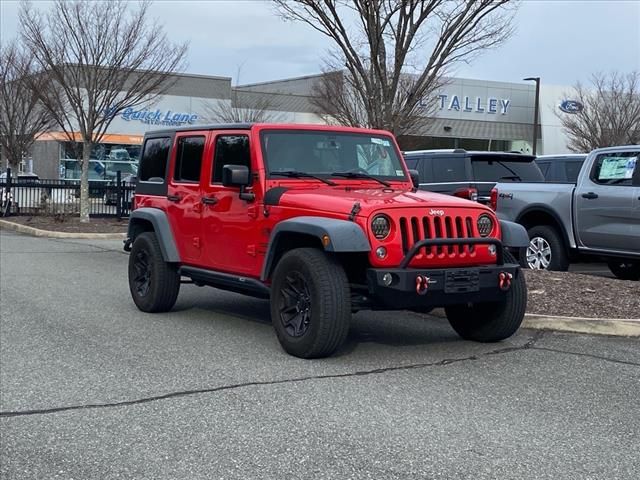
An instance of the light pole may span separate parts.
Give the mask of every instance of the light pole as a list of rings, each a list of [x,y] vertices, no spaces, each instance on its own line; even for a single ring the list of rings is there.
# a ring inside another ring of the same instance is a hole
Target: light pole
[[[534,116],[533,129],[533,133],[532,154],[536,155],[537,146],[538,130],[539,101],[540,83],[540,77],[528,77],[523,79],[525,81],[534,81],[536,84],[535,97]]]

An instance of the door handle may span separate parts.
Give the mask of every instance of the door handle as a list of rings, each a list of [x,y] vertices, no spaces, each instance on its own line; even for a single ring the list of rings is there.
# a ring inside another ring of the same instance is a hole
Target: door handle
[[[217,203],[218,203],[218,199],[214,197],[202,197],[201,202],[208,205],[213,205]]]
[[[593,192],[589,192],[587,193],[583,193],[581,196],[586,199],[594,199],[598,198],[598,194],[597,194]]]
[[[167,199],[170,201],[175,202],[179,202],[182,198],[181,196],[177,195],[167,195]]]

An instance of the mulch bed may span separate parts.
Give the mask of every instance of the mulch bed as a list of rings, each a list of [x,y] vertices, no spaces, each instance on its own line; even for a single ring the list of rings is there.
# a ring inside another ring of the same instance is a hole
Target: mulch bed
[[[90,223],[81,223],[79,217],[71,216],[58,217],[56,216],[10,216],[2,219],[12,222],[43,230],[74,233],[126,233],[128,223],[127,219],[103,218],[91,218]]]
[[[597,318],[640,319],[640,281],[628,281],[567,272],[555,272],[524,270],[528,289],[528,303],[527,312],[535,314]]]

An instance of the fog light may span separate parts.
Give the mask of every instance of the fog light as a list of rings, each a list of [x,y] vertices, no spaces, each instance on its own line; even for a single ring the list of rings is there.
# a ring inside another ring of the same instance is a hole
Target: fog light
[[[392,284],[393,280],[393,276],[389,273],[385,273],[382,278],[382,281],[385,286],[389,286]]]
[[[376,249],[376,256],[381,259],[385,258],[387,254],[386,248],[381,246]]]
[[[490,254],[490,255],[495,256],[497,251],[497,249],[495,245],[492,244],[488,246],[488,250]]]

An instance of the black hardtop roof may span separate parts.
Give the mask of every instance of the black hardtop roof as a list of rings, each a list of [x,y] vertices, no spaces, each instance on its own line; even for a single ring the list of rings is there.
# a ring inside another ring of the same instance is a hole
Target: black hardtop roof
[[[145,135],[167,134],[171,134],[175,132],[190,131],[219,130],[249,130],[255,123],[219,123],[217,124],[207,124],[186,126],[171,128],[148,131]]]
[[[490,151],[468,151],[464,149],[438,149],[434,150],[425,150],[407,151],[403,152],[403,155],[408,157],[415,156],[431,156],[444,157],[442,156],[472,157],[472,160],[475,159],[481,160],[485,157],[490,157],[513,161],[530,162],[535,160],[535,156],[518,152]]]

